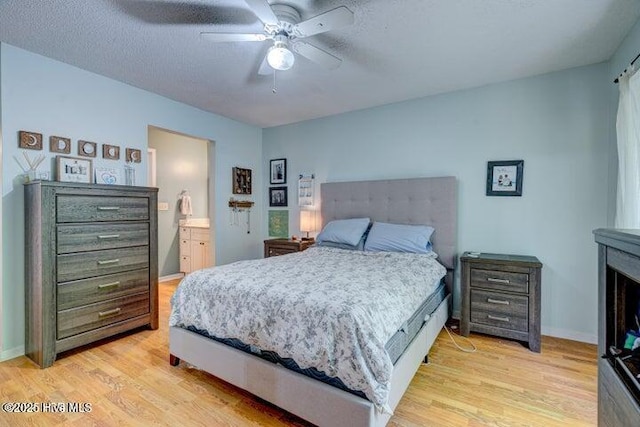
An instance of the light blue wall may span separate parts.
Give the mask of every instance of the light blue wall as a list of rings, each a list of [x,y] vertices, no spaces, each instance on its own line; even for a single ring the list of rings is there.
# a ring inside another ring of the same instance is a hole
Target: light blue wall
[[[19,177],[20,171],[12,156],[23,157],[17,146],[17,134],[19,130],[30,130],[42,133],[46,139],[44,153],[48,155],[48,135],[70,136],[76,153],[78,138],[146,150],[149,125],[215,141],[215,195],[211,197],[216,208],[215,222],[216,264],[222,264],[241,259],[260,257],[262,248],[260,222],[254,221],[254,231],[248,235],[245,229],[230,226],[226,203],[231,195],[231,168],[237,165],[252,168],[256,177],[254,198],[260,200],[263,189],[261,182],[261,129],[218,116],[89,72],[7,45],[3,43],[0,58],[2,91],[1,96],[4,149],[2,158],[3,176],[2,196],[3,200],[2,220],[4,257],[2,306],[3,314],[3,354],[13,354],[24,345],[24,246],[23,189]],[[146,159],[137,169],[138,185],[146,184]],[[254,210],[255,219],[261,217],[261,209],[258,205]],[[41,170],[50,170],[53,160],[46,162]],[[97,158],[98,165],[106,161]]]
[[[265,188],[268,182],[267,166],[270,159],[287,157],[289,172],[289,200],[296,201],[295,179],[300,172],[315,173],[318,182],[452,175],[458,177],[458,252],[466,250],[536,255],[544,265],[542,276],[542,333],[595,342],[597,329],[597,254],[591,231],[607,224],[607,172],[609,103],[608,64],[600,64],[474,89],[435,96],[264,130],[263,135],[263,157]],[[486,197],[485,190],[487,160],[524,159],[523,197]],[[299,234],[297,208],[291,207],[290,234]],[[457,291],[453,310],[459,312],[459,295]],[[266,236],[266,214],[263,229]],[[263,203],[268,206],[265,194]]]

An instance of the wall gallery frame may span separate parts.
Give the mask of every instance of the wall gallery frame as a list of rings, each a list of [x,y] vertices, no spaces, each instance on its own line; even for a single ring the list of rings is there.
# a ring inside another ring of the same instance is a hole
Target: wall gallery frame
[[[78,140],[78,155],[85,157],[91,157],[93,158],[97,156],[97,143],[88,141]]]
[[[38,150],[42,150],[42,134],[28,131],[19,131],[19,137],[18,144],[19,148]]]
[[[71,140],[68,138],[57,136],[49,136],[49,151],[53,153],[70,154],[71,150]]]
[[[489,161],[487,169],[486,196],[522,196],[523,174],[523,170],[524,160],[510,160],[508,161]]]
[[[270,161],[270,184],[285,184],[287,175],[286,170],[286,159],[274,159]]]
[[[268,213],[268,229],[269,237],[282,238],[288,238],[288,226],[289,214],[288,210],[269,210]]]
[[[273,187],[269,188],[269,197],[270,207],[288,207],[288,197],[287,186],[282,187]]]
[[[57,174],[57,180],[63,182],[92,183],[93,181],[92,161],[90,159],[78,158],[63,156],[56,156]]]
[[[240,168],[235,166],[232,170],[232,190],[233,194],[252,194],[252,173],[251,169]]]

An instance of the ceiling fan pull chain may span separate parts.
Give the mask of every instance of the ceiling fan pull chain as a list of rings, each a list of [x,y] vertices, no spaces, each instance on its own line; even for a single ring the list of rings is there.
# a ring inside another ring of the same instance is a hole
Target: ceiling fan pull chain
[[[276,71],[274,68],[273,73],[273,84],[272,91],[275,95],[277,93],[276,82]]]

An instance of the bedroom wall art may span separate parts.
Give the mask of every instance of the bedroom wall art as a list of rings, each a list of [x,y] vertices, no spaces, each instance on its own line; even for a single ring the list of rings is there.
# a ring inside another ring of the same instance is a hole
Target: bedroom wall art
[[[113,160],[119,160],[120,156],[120,147],[118,146],[107,144],[103,144],[102,149],[103,147],[102,154],[104,159]]]
[[[286,185],[281,187],[273,187],[269,188],[269,202],[271,207],[288,207],[288,193]]]
[[[92,169],[92,162],[90,159],[78,158],[63,156],[56,156],[57,174],[57,180],[63,182],[92,183],[93,172]]]
[[[489,161],[487,169],[486,196],[522,196],[523,170],[524,160],[510,160],[508,161]]]
[[[247,169],[238,167],[234,167],[232,170],[232,190],[233,194],[252,194],[252,173],[251,169]]]
[[[19,148],[38,150],[42,150],[42,134],[28,131],[19,131],[19,135],[18,144]]]
[[[287,175],[286,170],[287,165],[286,164],[286,159],[274,159],[270,161],[270,184],[285,184]]]
[[[305,176],[306,175],[299,175],[298,188],[298,205],[301,207],[309,207],[314,205],[314,178],[315,178],[313,174]]]
[[[95,167],[95,183],[99,184],[114,185],[121,185],[120,170],[116,168]]]
[[[71,150],[71,140],[68,138],[57,136],[49,136],[49,151],[53,153],[70,154]]]
[[[142,159],[141,150],[138,149],[126,148],[125,153],[125,158],[126,162],[131,163],[141,163],[141,157]]]
[[[268,228],[269,236],[276,238],[288,238],[289,218],[289,212],[286,210],[268,210]]]
[[[78,154],[79,156],[95,158],[97,154],[97,144],[94,142],[79,140],[78,143]]]

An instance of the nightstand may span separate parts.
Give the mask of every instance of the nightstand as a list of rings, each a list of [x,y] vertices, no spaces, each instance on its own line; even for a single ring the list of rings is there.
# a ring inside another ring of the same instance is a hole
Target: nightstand
[[[540,352],[540,311],[541,271],[542,265],[536,257],[528,256],[465,252],[461,257],[461,283],[462,301],[460,326],[462,336],[468,336],[471,331],[527,342],[533,352]]]
[[[277,256],[291,253],[303,251],[315,243],[315,240],[300,240],[278,239],[269,239],[264,241],[264,256],[265,258],[273,256]]]

